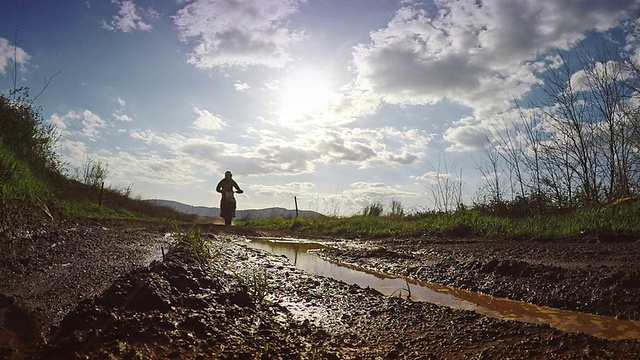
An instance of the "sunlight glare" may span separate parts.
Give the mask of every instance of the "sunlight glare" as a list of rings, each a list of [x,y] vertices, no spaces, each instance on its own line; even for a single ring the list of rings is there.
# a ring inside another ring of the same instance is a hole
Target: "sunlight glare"
[[[331,90],[330,84],[329,80],[325,74],[316,71],[306,70],[301,70],[293,73],[284,80],[281,87],[281,107],[279,111],[280,118],[284,120],[289,120],[298,119],[311,116],[319,112],[324,109],[335,95]]]

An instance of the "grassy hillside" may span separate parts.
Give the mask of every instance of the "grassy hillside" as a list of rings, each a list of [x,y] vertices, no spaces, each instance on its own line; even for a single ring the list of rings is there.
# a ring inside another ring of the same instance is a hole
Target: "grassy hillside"
[[[96,184],[86,184],[67,176],[65,167],[55,150],[57,135],[54,128],[43,123],[39,108],[34,108],[28,99],[28,93],[22,89],[14,99],[0,94],[0,171],[0,206],[5,207],[29,207],[47,209],[60,216],[98,217],[103,218],[146,218],[184,220],[189,220],[189,217],[167,208],[156,206],[132,197],[121,190],[109,188],[102,189]]]

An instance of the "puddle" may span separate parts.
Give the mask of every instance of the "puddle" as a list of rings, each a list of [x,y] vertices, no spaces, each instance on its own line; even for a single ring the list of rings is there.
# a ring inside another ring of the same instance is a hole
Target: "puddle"
[[[313,250],[322,249],[323,245],[298,239],[251,239],[246,243],[248,247],[286,256],[295,266],[310,273],[339,280],[349,284],[355,284],[364,288],[370,287],[388,296],[398,296],[415,301],[423,301],[458,309],[471,310],[483,315],[501,319],[548,325],[565,332],[579,332],[611,340],[632,339],[640,339],[640,322],[636,321],[619,320],[614,318],[557,309],[519,302],[454,288],[376,272],[350,265],[326,261],[313,254]]]

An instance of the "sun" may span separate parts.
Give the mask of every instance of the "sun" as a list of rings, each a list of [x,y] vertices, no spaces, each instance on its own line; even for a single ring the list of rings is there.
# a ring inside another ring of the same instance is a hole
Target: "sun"
[[[280,88],[281,102],[281,106],[278,112],[282,120],[293,120],[311,117],[325,109],[335,95],[332,91],[329,77],[324,73],[312,70],[299,70],[292,73],[283,80]]]

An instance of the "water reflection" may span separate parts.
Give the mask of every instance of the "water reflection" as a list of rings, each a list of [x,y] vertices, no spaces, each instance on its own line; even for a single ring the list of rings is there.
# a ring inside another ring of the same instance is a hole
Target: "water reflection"
[[[313,250],[322,249],[322,245],[297,239],[252,239],[246,244],[252,248],[264,250],[274,254],[286,256],[296,267],[314,274],[335,279],[350,284],[356,284],[363,288],[370,287],[388,296],[401,296],[416,301],[424,301],[453,308],[469,310],[495,318],[542,324],[546,324],[566,332],[580,332],[611,340],[630,339],[640,339],[640,322],[620,320],[614,318],[556,309],[524,303],[440,285],[424,282],[418,280],[375,272],[355,266],[339,263],[326,261],[313,254]]]

